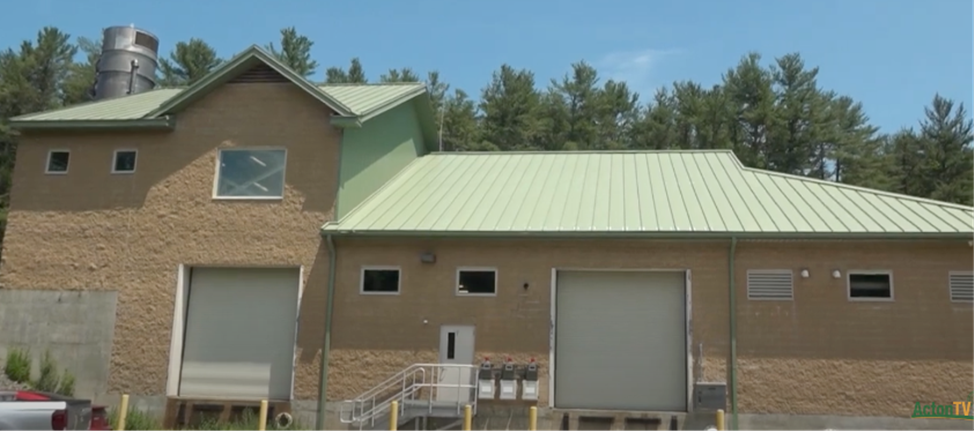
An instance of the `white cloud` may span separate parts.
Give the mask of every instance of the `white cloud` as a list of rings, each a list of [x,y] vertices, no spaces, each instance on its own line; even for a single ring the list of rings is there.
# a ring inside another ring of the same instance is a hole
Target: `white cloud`
[[[651,97],[656,88],[663,84],[655,80],[654,71],[664,59],[680,52],[679,50],[644,49],[644,50],[613,52],[604,56],[596,65],[603,78],[626,82],[632,90],[639,92],[642,98]]]

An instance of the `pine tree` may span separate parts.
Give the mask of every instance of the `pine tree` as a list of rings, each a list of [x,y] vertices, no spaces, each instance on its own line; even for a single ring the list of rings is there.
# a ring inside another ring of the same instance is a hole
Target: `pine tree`
[[[273,42],[266,46],[267,50],[279,59],[279,60],[301,76],[306,77],[313,75],[318,67],[318,63],[311,58],[311,50],[314,44],[307,36],[300,35],[294,26],[281,29],[280,49],[276,48]]]
[[[159,83],[168,87],[188,86],[207,75],[222,63],[214,48],[201,39],[192,38],[187,42],[178,42],[168,58],[159,58],[159,65],[162,78]]]
[[[920,137],[924,158],[921,166],[924,192],[924,196],[943,201],[971,205],[973,197],[973,123],[963,104],[956,104],[951,100],[936,94],[929,107],[925,108],[925,118],[920,125]]]
[[[502,150],[522,150],[536,148],[535,138],[538,132],[538,112],[540,101],[539,93],[535,88],[534,74],[526,69],[518,70],[509,65],[505,64],[493,74],[491,83],[482,90],[481,102],[478,107],[482,114],[481,130],[484,149],[496,148]]]
[[[326,71],[326,75],[325,82],[328,84],[340,84],[347,83],[364,84],[368,82],[361,64],[359,58],[352,58],[348,70],[338,67],[329,67]]]

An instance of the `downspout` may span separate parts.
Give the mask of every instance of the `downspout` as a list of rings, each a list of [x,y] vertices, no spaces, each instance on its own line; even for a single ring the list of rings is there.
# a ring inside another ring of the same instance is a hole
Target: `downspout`
[[[325,430],[325,422],[327,406],[328,362],[329,358],[335,284],[336,252],[332,236],[326,235],[325,240],[329,256],[326,308],[326,317],[324,327],[324,337],[322,349],[320,373],[320,382],[318,398],[319,402],[318,414],[316,418],[316,430]]]
[[[735,257],[737,238],[733,236],[730,243],[728,262],[729,268],[728,273],[729,283],[729,330],[730,352],[728,367],[729,375],[730,408],[731,416],[731,426],[730,430],[738,430],[737,395],[737,391],[736,366],[737,362],[736,339],[736,312]]]

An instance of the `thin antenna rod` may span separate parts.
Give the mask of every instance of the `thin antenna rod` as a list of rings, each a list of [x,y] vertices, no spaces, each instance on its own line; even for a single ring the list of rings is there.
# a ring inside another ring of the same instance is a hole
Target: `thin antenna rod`
[[[443,125],[445,108],[448,101],[444,99],[441,105],[440,110],[440,115],[438,137],[438,143],[439,151],[442,152],[444,151],[443,144]]]

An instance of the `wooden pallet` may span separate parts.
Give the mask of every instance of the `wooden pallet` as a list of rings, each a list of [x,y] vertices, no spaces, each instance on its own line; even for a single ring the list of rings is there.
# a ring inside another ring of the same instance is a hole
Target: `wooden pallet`
[[[163,422],[164,429],[171,430],[191,429],[199,427],[201,423],[210,420],[216,420],[222,422],[231,422],[240,419],[248,410],[256,417],[260,410],[260,401],[223,400],[217,399],[194,399],[177,397],[167,399],[165,415]],[[268,425],[273,425],[275,415],[285,412],[291,413],[291,404],[287,401],[269,401],[268,410]]]

